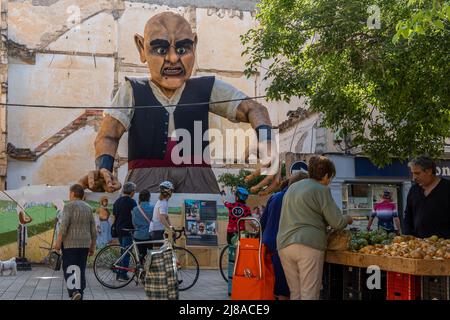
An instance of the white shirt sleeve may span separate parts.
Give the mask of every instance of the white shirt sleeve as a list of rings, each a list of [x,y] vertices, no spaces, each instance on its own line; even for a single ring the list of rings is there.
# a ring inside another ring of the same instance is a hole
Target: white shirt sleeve
[[[168,202],[166,201],[161,201],[160,207],[159,209],[159,213],[161,214],[168,215]]]
[[[134,107],[134,98],[133,91],[131,85],[129,81],[126,81],[120,85],[119,89],[112,100],[110,108],[104,111],[104,116],[109,115],[119,121],[125,128],[128,132],[134,112],[134,109],[116,109],[122,107]]]
[[[245,94],[231,85],[221,80],[216,79],[214,85],[212,89],[211,95],[210,102],[239,99],[248,98]],[[230,121],[235,123],[239,122],[236,118],[237,109],[242,100],[238,100],[236,101],[226,102],[220,103],[210,104],[209,111],[215,114],[226,118]]]

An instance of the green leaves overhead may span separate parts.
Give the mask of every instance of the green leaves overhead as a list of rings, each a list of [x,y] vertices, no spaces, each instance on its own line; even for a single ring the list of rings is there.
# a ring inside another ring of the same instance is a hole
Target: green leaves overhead
[[[352,137],[352,148],[360,147],[379,166],[389,163],[391,156],[406,158],[425,152],[437,157],[443,150],[444,137],[450,137],[449,70],[449,54],[450,42],[448,21],[449,1],[389,0],[262,0],[258,6],[258,26],[240,38],[247,49],[243,52],[251,57],[246,64],[246,75],[260,71],[265,79],[271,82],[266,94],[272,99],[289,101],[294,96],[307,96],[310,108],[323,114],[323,124],[331,129],[344,132]]]

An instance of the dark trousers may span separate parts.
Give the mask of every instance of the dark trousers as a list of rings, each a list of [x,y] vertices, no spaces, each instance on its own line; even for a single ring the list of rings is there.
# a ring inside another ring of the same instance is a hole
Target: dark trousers
[[[67,248],[66,250],[62,244],[62,263],[64,275],[64,279],[66,280],[66,284],[67,286],[67,281],[69,277],[73,274],[73,270],[71,273],[67,273],[68,266],[74,265],[78,266],[80,270],[80,288],[68,289],[69,298],[71,297],[75,291],[79,291],[83,295],[86,284],[85,272],[86,268],[87,260],[89,249],[87,248]]]
[[[122,236],[124,237],[119,237],[119,240],[121,247],[125,249],[132,244],[132,237],[130,236]],[[129,267],[130,255],[131,249],[124,257],[121,262],[121,266],[124,267],[128,268]],[[129,272],[126,270],[121,270],[120,269],[119,274],[125,275]],[[122,250],[122,255],[125,251],[126,250]]]
[[[150,232],[150,237],[152,241],[159,240],[164,240],[164,236],[165,230],[157,230]],[[162,244],[156,243],[154,244],[152,244],[154,250],[162,246]]]
[[[165,230],[155,230],[150,233],[151,240],[163,240],[164,238],[164,234]]]
[[[138,249],[139,253],[139,259],[142,264],[143,262],[143,260],[147,254],[147,250],[150,249],[152,249],[152,244],[150,243],[146,244],[137,244]],[[144,239],[138,239],[134,238],[134,239],[136,242],[145,241],[150,241],[150,239],[142,240]]]

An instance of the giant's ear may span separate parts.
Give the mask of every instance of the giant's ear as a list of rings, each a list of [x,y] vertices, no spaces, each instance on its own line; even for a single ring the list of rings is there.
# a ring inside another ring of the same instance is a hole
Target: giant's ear
[[[146,62],[145,53],[144,39],[141,35],[137,34],[134,35],[135,44],[139,53],[141,62],[144,63]]]
[[[194,47],[197,47],[198,39],[197,33],[194,33]]]

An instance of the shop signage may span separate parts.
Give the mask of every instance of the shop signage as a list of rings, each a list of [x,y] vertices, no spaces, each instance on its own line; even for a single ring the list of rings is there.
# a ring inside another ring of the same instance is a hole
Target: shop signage
[[[383,168],[379,168],[372,163],[368,158],[360,157],[354,157],[355,165],[355,177],[391,177],[410,178],[410,171],[406,160],[405,162],[401,162],[397,160]]]
[[[355,176],[368,177],[397,177],[410,178],[411,176],[410,170],[408,166],[408,161],[402,162],[396,160],[391,164],[381,169],[377,167],[366,158],[360,157],[355,157]],[[443,177],[450,177],[450,160],[438,160],[436,163],[436,175]]]
[[[450,160],[446,161],[438,161],[436,165],[436,174],[439,176],[446,177],[450,177]]]

